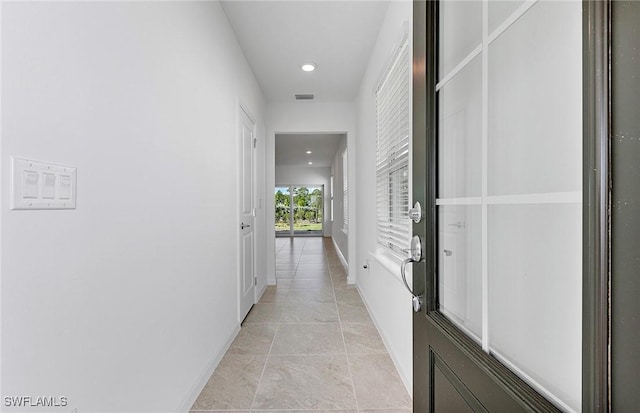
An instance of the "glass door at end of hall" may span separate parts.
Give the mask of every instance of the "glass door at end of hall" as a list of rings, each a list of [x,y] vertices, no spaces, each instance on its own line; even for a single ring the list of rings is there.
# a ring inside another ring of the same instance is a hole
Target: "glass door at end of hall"
[[[276,236],[323,236],[324,208],[324,198],[323,185],[290,185],[288,186],[280,186],[275,188],[275,224]]]

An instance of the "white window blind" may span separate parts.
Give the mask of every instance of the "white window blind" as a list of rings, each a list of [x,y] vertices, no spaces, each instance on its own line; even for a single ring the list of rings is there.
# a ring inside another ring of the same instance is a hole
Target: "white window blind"
[[[348,230],[348,159],[347,152],[346,149],[342,155],[342,159],[343,187],[343,228],[345,232]]]
[[[411,222],[408,218],[409,200],[409,151],[411,70],[408,40],[406,40],[399,49],[389,69],[376,91],[377,124],[377,227],[378,243],[396,253],[401,254],[403,249],[409,248],[411,229]]]

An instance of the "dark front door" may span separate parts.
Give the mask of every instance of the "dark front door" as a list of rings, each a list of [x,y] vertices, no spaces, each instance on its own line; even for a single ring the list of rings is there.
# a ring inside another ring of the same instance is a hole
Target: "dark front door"
[[[607,168],[598,163],[607,157],[597,146],[607,134],[593,135],[598,126],[595,104],[604,100],[594,96],[596,81],[606,78],[606,73],[592,68],[597,51],[593,21],[605,10],[603,3],[488,1],[414,2],[414,55],[413,198],[423,203],[423,219],[412,229],[422,240],[423,260],[413,263],[414,291],[423,291],[423,307],[414,317],[414,412],[445,412],[594,411],[598,382],[598,331],[601,314],[595,282],[599,276],[602,211],[603,199],[598,192]]]

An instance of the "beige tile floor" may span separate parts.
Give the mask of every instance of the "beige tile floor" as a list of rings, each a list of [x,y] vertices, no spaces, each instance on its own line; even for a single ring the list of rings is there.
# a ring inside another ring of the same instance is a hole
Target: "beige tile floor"
[[[411,413],[411,400],[355,287],[347,284],[345,270],[337,256],[331,240],[319,238],[276,238],[276,286],[270,286],[248,315],[237,337],[192,407],[192,412],[276,412],[393,413]]]

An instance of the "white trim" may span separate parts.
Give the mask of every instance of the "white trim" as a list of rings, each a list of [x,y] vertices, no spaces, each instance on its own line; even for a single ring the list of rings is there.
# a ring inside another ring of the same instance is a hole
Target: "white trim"
[[[522,5],[515,11],[500,25],[491,33],[488,36],[487,44],[490,44],[494,41],[501,35],[513,24],[523,16],[532,6],[538,2],[538,0],[526,0],[524,4]],[[488,30],[488,23],[486,27]]]
[[[448,73],[443,78],[443,79],[436,84],[436,92],[440,91],[440,90],[461,71],[476,57],[481,53],[483,48],[481,44],[478,46],[457,65]]]
[[[463,197],[461,198],[444,198],[436,200],[436,205],[440,206],[441,205],[445,206],[458,205],[481,205],[482,201],[482,197]]]
[[[256,298],[255,302],[258,303],[262,297],[266,290],[269,285],[268,283],[266,285],[265,283],[259,291],[256,285],[256,294],[255,296]],[[276,285],[276,283],[272,284],[275,285]]]
[[[479,206],[483,204],[492,205],[517,204],[569,204],[582,202],[582,191],[573,191],[570,192],[534,193],[530,194],[498,195],[479,197],[455,198],[445,198],[436,200],[436,205],[441,206],[445,206],[466,205],[470,206],[474,205]]]
[[[347,272],[348,274],[348,263],[338,245],[333,237],[331,237],[331,239],[333,243],[337,254],[341,262],[341,263]]]
[[[541,193],[495,196],[488,196],[486,202],[493,205],[508,204],[561,204],[582,203],[582,191],[575,191],[573,192]]]
[[[240,324],[237,324],[230,336],[220,349],[213,356],[200,375],[193,384],[191,388],[177,408],[173,410],[176,412],[186,412],[190,410],[215,370],[240,331]]]

